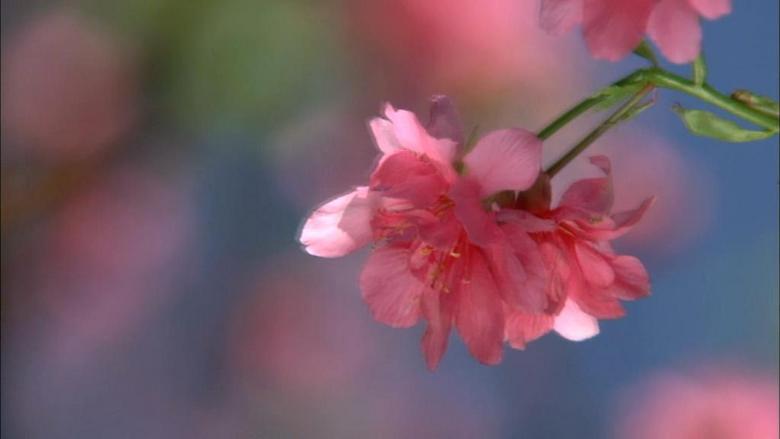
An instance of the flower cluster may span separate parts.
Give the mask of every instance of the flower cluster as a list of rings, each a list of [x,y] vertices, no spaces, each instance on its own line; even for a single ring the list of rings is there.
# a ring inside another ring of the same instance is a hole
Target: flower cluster
[[[601,155],[590,160],[605,176],[575,182],[563,195],[558,206],[551,208],[549,179],[541,170],[541,142],[534,134],[522,129],[496,130],[484,136],[465,155],[462,127],[450,99],[440,96],[433,99],[429,123],[424,126],[413,113],[386,105],[383,118],[372,119],[369,125],[381,155],[368,183],[318,207],[304,223],[299,239],[308,253],[323,257],[340,257],[372,242],[373,248],[360,277],[361,293],[375,319],[392,327],[411,327],[422,319],[428,323],[421,343],[428,367],[435,370],[446,349],[451,329],[455,328],[473,356],[486,365],[500,363],[504,342],[516,349],[552,330],[571,340],[582,340],[598,333],[598,319],[621,317],[624,312],[620,302],[649,295],[649,278],[639,259],[615,253],[608,242],[628,232],[652,203],[650,198],[634,211],[611,213],[612,191],[609,160]]]
[[[674,63],[687,63],[693,61],[700,52],[702,34],[699,21],[701,17],[713,20],[731,12],[731,0],[542,0],[540,21],[542,26],[552,33],[565,33],[577,24],[582,23],[584,37],[592,54],[597,58],[617,61],[632,52],[647,34],[653,39],[667,58]]]

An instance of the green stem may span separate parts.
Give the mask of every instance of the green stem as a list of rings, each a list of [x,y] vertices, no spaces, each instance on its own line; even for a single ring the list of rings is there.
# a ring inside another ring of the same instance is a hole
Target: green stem
[[[658,68],[649,68],[638,70],[600,90],[565,112],[536,134],[542,140],[546,140],[570,122],[600,103],[607,97],[604,93],[605,89],[612,86],[622,86],[632,83],[651,83],[660,88],[665,88],[679,91],[702,100],[745,120],[766,129],[775,130],[779,127],[778,117],[751,107],[743,102],[725,95],[712,88],[709,84],[697,85],[692,81]]]
[[[579,117],[587,111],[604,101],[609,96],[604,92],[611,87],[622,87],[632,83],[641,84],[647,82],[647,72],[643,69],[639,69],[624,77],[601,89],[562,114],[539,132],[536,136],[544,141],[550,137],[573,120]]]
[[[639,104],[641,100],[655,88],[654,84],[648,83],[637,92],[616,111],[612,114],[601,124],[592,131],[563,156],[545,171],[551,178],[555,175],[589,146],[610,129],[622,120]]]
[[[658,87],[679,91],[711,104],[740,118],[763,128],[773,130],[777,130],[780,125],[780,120],[776,117],[770,115],[750,107],[743,103],[719,92],[706,83],[698,86],[692,81],[672,73],[659,69],[647,69],[647,80]]]
[[[608,96],[604,93],[607,88],[615,86],[624,86],[633,83],[641,83],[646,82],[644,70],[637,70],[629,75],[601,89],[565,112],[541,130],[536,136],[542,140],[546,140],[570,122],[605,100]]]
[[[551,136],[570,122],[578,117],[602,101],[603,97],[597,94],[582,101],[564,113],[547,126],[540,131],[536,136],[542,140],[545,140]]]
[[[778,116],[752,107],[744,102],[721,93],[705,82],[697,84],[693,81],[657,67],[650,67],[637,70],[621,79],[598,91],[565,112],[536,134],[542,140],[546,140],[569,123],[608,98],[607,88],[617,86],[627,86],[635,83],[644,86],[627,102],[547,170],[550,177],[554,175],[587,147],[623,118],[645,96],[654,88],[665,88],[681,92],[697,98],[742,119],[765,129],[773,131],[780,131],[780,120]]]

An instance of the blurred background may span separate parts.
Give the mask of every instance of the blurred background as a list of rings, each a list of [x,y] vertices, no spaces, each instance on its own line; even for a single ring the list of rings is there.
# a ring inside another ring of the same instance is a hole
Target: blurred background
[[[444,93],[455,99],[468,130],[520,126],[535,130],[590,92],[641,65],[636,58],[613,64],[591,60],[577,31],[563,38],[546,37],[536,26],[537,1],[289,0],[8,1],[2,3],[2,432],[4,438],[255,438],[259,437],[498,438],[777,438],[778,338],[778,139],[744,144],[719,143],[690,135],[669,109],[677,101],[693,108],[700,105],[672,92],[660,92],[656,108],[609,134],[593,148],[613,157],[618,208],[632,207],[652,193],[659,201],[636,231],[617,243],[620,250],[643,258],[653,278],[653,296],[629,305],[627,318],[603,323],[601,336],[575,344],[551,334],[522,351],[506,351],[503,363],[493,368],[476,363],[455,336],[438,372],[427,372],[418,346],[423,327],[397,331],[373,322],[360,297],[356,281],[366,251],[333,261],[304,255],[294,238],[301,221],[314,205],[365,181],[376,153],[365,125],[385,101],[425,114],[428,95]],[[734,2],[732,15],[703,25],[711,82],[726,92],[741,87],[778,98],[778,1]],[[601,114],[569,126],[546,145],[545,160],[551,162]],[[556,179],[555,189],[592,172],[581,158]]]

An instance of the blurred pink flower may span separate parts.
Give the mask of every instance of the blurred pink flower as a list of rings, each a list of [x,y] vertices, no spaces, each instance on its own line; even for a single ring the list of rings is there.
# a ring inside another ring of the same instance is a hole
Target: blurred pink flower
[[[699,54],[702,36],[699,20],[702,17],[713,20],[731,12],[731,0],[542,0],[540,16],[542,27],[553,33],[564,33],[580,22],[583,26],[584,37],[593,56],[597,58],[617,61],[630,53],[641,41],[645,34],[649,35],[657,44],[665,56],[674,63],[689,63]]]
[[[135,117],[136,84],[128,54],[108,33],[73,12],[53,11],[38,17],[17,30],[3,47],[2,102],[3,133],[19,148],[32,153],[36,158],[49,160],[78,159],[113,145],[128,130]]]
[[[126,336],[145,317],[169,298],[173,289],[171,284],[177,263],[190,236],[189,206],[181,182],[161,179],[148,172],[135,169],[122,169],[100,179],[97,185],[75,195],[52,221],[35,285],[36,291],[45,307],[56,348],[66,361],[78,360],[104,345],[114,343]]]
[[[241,385],[269,386],[280,394],[300,397],[306,400],[323,398],[328,399],[347,391],[363,371],[371,369],[370,360],[373,356],[373,344],[365,340],[366,332],[361,320],[350,307],[342,306],[332,298],[330,289],[340,288],[338,284],[321,273],[305,267],[305,263],[283,256],[284,263],[276,263],[253,282],[248,300],[240,302],[231,321],[228,343],[229,363],[241,380]],[[296,267],[293,272],[278,267]]]
[[[537,5],[534,1],[500,0],[478,2],[467,0],[376,0],[372,1],[350,0],[346,9],[348,29],[355,35],[350,41],[365,51],[371,69],[377,69],[378,87],[400,82],[404,87],[398,94],[440,90],[483,106],[488,101],[495,108],[495,100],[510,101],[513,109],[519,93],[524,100],[538,98],[533,110],[524,115],[535,122],[541,111],[543,121],[545,112],[557,112],[571,93],[579,93],[583,74],[573,75],[574,65],[580,63],[573,44],[552,37],[539,28],[536,13]],[[388,76],[404,79],[388,82]],[[383,96],[394,92],[385,90]]]
[[[566,338],[577,341],[592,337],[598,333],[598,319],[623,317],[624,311],[619,300],[634,300],[648,295],[650,287],[648,275],[642,263],[636,257],[616,254],[609,242],[628,232],[641,218],[654,201],[653,197],[648,198],[637,209],[611,214],[613,199],[610,161],[604,156],[594,156],[590,160],[605,176],[576,181],[564,192],[557,208],[550,209],[549,179],[542,177],[534,190],[520,196],[517,206],[524,210],[505,209],[499,215],[499,219],[507,224],[505,228],[516,224],[523,227],[508,231],[507,236],[529,232],[537,243],[549,272],[547,295],[558,299],[559,307],[550,315],[529,315],[521,310],[510,310],[507,314],[507,339],[513,347],[522,348],[526,343],[553,329]]]
[[[610,149],[614,151],[611,156],[615,165],[614,181],[622,189],[615,197],[615,206],[627,206],[650,194],[657,195],[657,201],[642,222],[620,241],[636,247],[641,246],[644,252],[652,251],[661,254],[675,253],[693,244],[706,233],[713,214],[716,186],[714,179],[702,164],[682,156],[676,146],[644,133],[638,133],[645,139],[641,145],[630,142],[615,143]]]
[[[383,153],[368,186],[360,187],[317,208],[303,225],[300,240],[310,254],[326,257],[342,256],[372,241],[378,245],[367,262],[360,279],[363,296],[376,320],[395,327],[413,327],[422,316],[429,323],[423,338],[423,348],[429,368],[434,369],[445,351],[450,330],[453,323],[474,357],[483,363],[494,364],[500,362],[504,332],[503,306],[517,307],[531,313],[543,311],[548,305],[542,289],[525,287],[532,274],[523,269],[525,256],[517,255],[494,220],[497,203],[492,202],[490,211],[484,208],[482,201],[503,190],[525,190],[535,181],[540,171],[541,143],[532,133],[518,129],[499,130],[485,135],[461,161],[466,173],[460,176],[453,165],[459,163],[457,147],[462,141],[461,126],[454,109],[446,96],[434,99],[429,126],[423,127],[413,113],[387,106],[385,112],[387,119],[377,118],[369,122],[378,148]]]
[[[689,374],[667,373],[650,379],[625,394],[621,403],[621,415],[616,425],[614,434],[617,439],[697,439],[701,438],[736,439],[778,439],[778,379],[734,370],[720,370],[699,370]]]
[[[417,382],[413,376],[404,376],[404,385],[399,387],[397,379],[375,384],[377,390],[371,394],[367,405],[374,437],[391,438],[448,438],[455,439],[478,438],[485,439],[505,437],[501,432],[502,422],[496,422],[495,413],[500,412],[502,405],[507,404],[496,392],[485,389],[478,390],[469,387],[473,382],[453,384],[442,387],[430,388],[430,382],[421,381]]]

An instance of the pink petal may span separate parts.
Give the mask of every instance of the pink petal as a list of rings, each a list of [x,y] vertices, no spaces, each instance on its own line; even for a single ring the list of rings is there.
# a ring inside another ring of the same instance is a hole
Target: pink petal
[[[578,222],[584,233],[587,238],[593,240],[613,240],[622,236],[632,229],[641,219],[645,213],[655,202],[655,197],[649,197],[643,201],[641,205],[636,209],[620,212],[612,215],[609,221],[604,221],[604,227],[598,227],[599,223],[593,226],[584,222]]]
[[[492,274],[501,297],[508,305],[532,312],[538,312],[544,309],[545,303],[543,294],[537,294],[527,295],[525,287],[528,277],[524,268],[520,261],[506,242],[497,241],[486,250],[489,262],[489,269]]]
[[[533,133],[520,129],[506,129],[491,132],[482,138],[470,153],[465,156],[464,161],[467,166],[469,174],[475,178],[481,186],[481,196],[485,197],[504,190],[524,190],[530,187],[536,180],[539,174],[541,166],[541,151],[542,143]]]
[[[454,211],[458,221],[460,221],[467,233],[471,242],[481,247],[488,247],[500,236],[500,232],[491,212],[486,211],[483,207],[480,200],[480,185],[472,178],[467,176],[457,180],[449,192],[449,196],[455,203]]]
[[[515,224],[505,224],[500,228],[504,231],[507,241],[523,263],[529,273],[542,274],[546,271],[542,253],[538,244],[529,236],[527,231],[521,225]]]
[[[299,240],[304,246],[306,252],[312,255],[324,257],[337,257],[345,255],[370,242],[372,238],[370,223],[374,210],[374,198],[367,187],[358,187],[355,191],[345,194],[326,203],[317,208],[305,222],[300,233]]]
[[[590,159],[591,163],[597,166],[605,173],[605,177],[597,178],[584,179],[574,182],[566,191],[562,196],[559,205],[563,207],[571,208],[599,214],[605,214],[609,212],[614,200],[611,177],[611,168],[608,159],[604,156],[595,156]]]
[[[463,142],[463,138],[462,125],[458,114],[452,102],[449,97],[442,95],[436,95],[431,100],[430,119],[427,130],[433,137],[440,139],[446,138],[454,141],[459,144]]]
[[[708,19],[713,20],[718,18],[731,12],[731,0],[688,0],[690,5],[702,16]]]
[[[610,265],[599,252],[594,249],[588,244],[577,242],[574,247],[578,262],[585,280],[592,285],[598,287],[606,287],[612,284],[615,279],[615,273]]]
[[[411,272],[409,268],[410,253],[408,249],[402,248],[385,247],[375,250],[370,256],[365,265],[360,277],[360,284],[363,297],[375,319],[392,327],[409,327],[416,324],[421,314],[420,300],[426,287]]]
[[[589,158],[590,163],[599,168],[605,175],[610,176],[611,174],[611,165],[610,161],[608,157],[604,155],[596,155]]]
[[[650,285],[649,276],[645,268],[639,259],[631,256],[616,256],[611,262],[616,278],[615,285],[610,289],[612,294],[621,299],[626,300],[633,300],[647,296],[650,292]]]
[[[528,313],[536,313],[544,311],[548,305],[546,289],[548,274],[537,244],[521,227],[513,224],[506,224],[500,229],[505,233],[505,238],[498,241],[490,248],[490,269],[493,274],[502,297],[506,303]]]
[[[584,6],[583,26],[586,41],[590,50],[594,57],[613,61],[617,61],[630,53],[642,41],[649,16],[657,0],[584,0]]]
[[[410,151],[401,151],[385,157],[372,174],[370,180],[371,191],[381,192],[383,196],[398,199],[408,200],[414,205],[420,207],[427,207],[431,205],[442,195],[446,193],[449,184],[442,175],[438,167],[430,161]]]
[[[554,317],[546,314],[529,314],[517,311],[512,311],[507,313],[505,326],[505,337],[512,348],[519,349],[524,349],[526,344],[544,335],[552,329],[554,322]]]
[[[553,328],[557,332],[563,337],[573,341],[581,341],[593,337],[599,333],[599,329],[598,320],[594,317],[589,315],[581,310],[579,306],[572,300],[567,300],[560,314],[555,317]]]
[[[568,207],[570,206],[562,205],[552,210],[552,218],[559,224],[566,222],[575,222],[578,224],[581,222],[594,225],[594,220],[600,220],[595,223],[600,224],[602,219],[607,218],[601,214],[586,211],[580,208]]]
[[[612,219],[617,227],[629,227],[634,225],[640,221],[644,214],[655,202],[656,198],[654,195],[645,199],[637,209],[617,213],[612,215]]]
[[[453,140],[447,139],[437,139],[431,136],[422,125],[414,113],[404,110],[395,110],[392,106],[388,104],[385,110],[386,117],[392,122],[395,135],[399,142],[402,148],[422,154],[426,155],[431,159],[436,161],[443,166],[450,167],[455,155],[456,144]]]
[[[417,226],[418,237],[427,244],[439,249],[448,251],[455,245],[463,230],[460,223],[452,212],[447,212],[440,216],[434,216],[433,220],[427,221],[421,221]]]
[[[455,324],[458,331],[472,355],[479,361],[485,364],[496,364],[501,361],[504,332],[504,316],[501,302],[497,289],[484,258],[479,251],[471,251],[469,257],[467,275],[457,297],[458,302],[455,317]]]
[[[582,295],[573,298],[582,310],[598,319],[617,319],[625,316],[625,310],[618,299],[607,296],[608,292],[604,290],[599,294]]]
[[[557,226],[555,222],[549,219],[541,218],[523,210],[513,209],[503,209],[497,213],[496,218],[499,222],[514,224],[518,226],[528,233],[550,232],[556,230]]]
[[[539,249],[545,266],[548,267],[546,274],[546,285],[545,289],[549,301],[547,312],[557,314],[563,306],[568,293],[568,280],[571,274],[572,270],[569,264],[576,261],[568,261],[566,256],[559,246],[552,242],[546,240],[539,243]]]
[[[675,63],[687,63],[693,61],[699,53],[702,35],[697,12],[691,7],[687,0],[660,0],[649,19],[648,28],[648,34],[656,43],[666,58]]]
[[[574,266],[566,282],[566,289],[569,299],[576,301],[577,305],[586,313],[596,318],[611,319],[621,317],[625,315],[625,311],[619,300],[609,293],[607,289],[599,287],[594,287],[587,283],[578,267]]]
[[[540,23],[542,28],[549,33],[555,35],[560,35],[567,32],[582,20],[582,4],[583,0],[542,0],[540,11]]]
[[[432,289],[426,289],[422,298],[422,310],[426,319],[428,324],[422,339],[422,348],[429,370],[433,371],[437,369],[438,365],[446,350],[452,324],[454,303],[453,298],[451,294],[443,294]]]
[[[369,121],[369,127],[377,147],[383,154],[392,154],[402,149],[399,141],[396,137],[393,125],[389,120],[382,118],[374,118]]]

